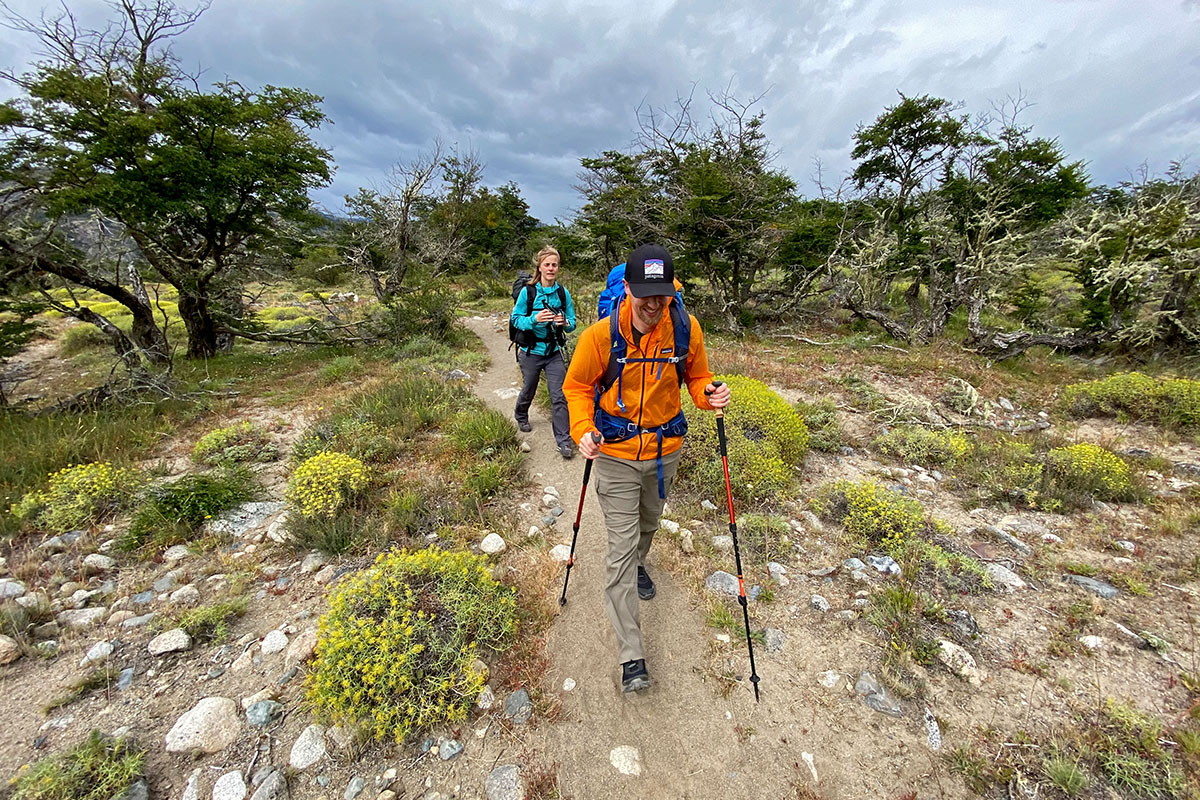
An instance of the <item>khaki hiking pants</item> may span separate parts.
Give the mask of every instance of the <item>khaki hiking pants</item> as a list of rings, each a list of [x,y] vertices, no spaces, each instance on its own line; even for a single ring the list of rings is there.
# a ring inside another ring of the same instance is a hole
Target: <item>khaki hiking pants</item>
[[[654,458],[642,461],[628,460],[601,454],[595,461],[595,491],[604,514],[608,537],[606,572],[605,606],[616,634],[620,663],[645,658],[639,618],[639,598],[637,594],[637,566],[644,566],[666,500],[658,497],[657,466]],[[669,496],[682,451],[677,450],[662,457],[665,491]]]

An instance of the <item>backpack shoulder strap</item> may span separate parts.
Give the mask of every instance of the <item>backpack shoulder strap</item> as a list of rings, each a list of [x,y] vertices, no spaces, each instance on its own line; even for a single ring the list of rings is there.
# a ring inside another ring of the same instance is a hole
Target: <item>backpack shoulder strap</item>
[[[673,328],[674,346],[674,354],[678,360],[675,364],[679,383],[681,386],[685,379],[690,345],[691,319],[689,314],[683,304],[678,292],[675,297],[675,302],[670,305],[670,314]]]
[[[605,371],[597,387],[596,401],[598,406],[599,398],[609,390],[617,380],[624,366],[620,361],[626,357],[627,349],[627,344],[619,329],[620,300],[618,300],[609,316],[610,348]]]
[[[559,301],[563,311],[565,314],[566,308],[566,295],[565,288],[559,284],[556,288]]]

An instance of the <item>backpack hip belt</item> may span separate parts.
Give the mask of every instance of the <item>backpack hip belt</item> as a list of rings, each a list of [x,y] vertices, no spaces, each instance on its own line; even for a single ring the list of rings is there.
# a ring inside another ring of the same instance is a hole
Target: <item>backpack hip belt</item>
[[[597,406],[594,417],[594,421],[605,442],[616,443],[626,441],[642,434],[652,434],[656,436],[657,445],[656,466],[659,498],[666,499],[662,457],[663,438],[682,437],[687,433],[688,427],[686,418],[682,410],[675,416],[661,425],[649,427],[641,426],[630,420],[608,413]]]

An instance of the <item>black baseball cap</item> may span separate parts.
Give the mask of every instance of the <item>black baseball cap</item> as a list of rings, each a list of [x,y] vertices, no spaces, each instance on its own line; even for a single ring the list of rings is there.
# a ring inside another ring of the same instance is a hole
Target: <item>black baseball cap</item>
[[[670,296],[676,293],[674,278],[673,263],[670,255],[664,247],[646,243],[634,250],[629,256],[626,262],[625,278],[634,297],[641,298],[653,296]]]

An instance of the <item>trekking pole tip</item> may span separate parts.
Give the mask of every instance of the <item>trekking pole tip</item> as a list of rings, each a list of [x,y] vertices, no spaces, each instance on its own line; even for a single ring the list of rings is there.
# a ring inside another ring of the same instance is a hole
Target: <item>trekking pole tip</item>
[[[560,607],[565,606],[567,602],[565,595],[564,597],[560,597],[559,602]]]

